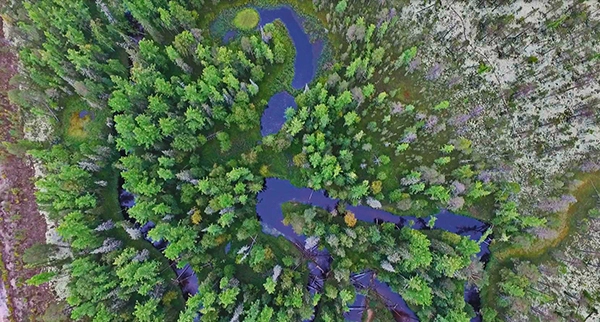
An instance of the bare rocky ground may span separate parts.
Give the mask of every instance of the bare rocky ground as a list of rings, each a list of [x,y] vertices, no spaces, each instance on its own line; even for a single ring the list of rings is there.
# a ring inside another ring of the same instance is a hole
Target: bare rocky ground
[[[0,321],[20,321],[36,320],[54,300],[54,296],[50,288],[46,285],[40,287],[26,286],[25,281],[40,271],[25,268],[22,258],[24,251],[33,244],[45,242],[46,224],[44,217],[39,214],[35,200],[33,180],[34,173],[31,160],[10,155],[0,145],[0,248],[2,257],[2,281],[5,291],[6,299],[0,292]],[[17,58],[11,50],[0,27],[0,142],[11,141],[20,135],[18,127],[12,127],[20,120],[15,107],[10,105],[7,96],[10,78],[17,72]],[[10,312],[8,316],[2,312],[3,303]]]

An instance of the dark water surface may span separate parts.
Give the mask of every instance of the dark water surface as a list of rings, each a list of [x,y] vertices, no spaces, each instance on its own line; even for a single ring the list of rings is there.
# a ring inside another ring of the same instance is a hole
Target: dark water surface
[[[297,108],[294,97],[285,90],[274,95],[269,99],[268,104],[261,117],[261,133],[262,137],[279,132],[285,122],[285,110],[289,107]]]
[[[301,188],[293,186],[289,181],[275,178],[267,178],[265,189],[258,194],[256,209],[265,233],[278,236],[280,235],[293,242],[303,245],[307,236],[295,234],[291,226],[283,225],[283,212],[280,206],[287,202],[296,202],[331,210],[335,208],[339,201],[328,197],[323,190],[316,191],[309,188]],[[359,273],[353,274],[352,280],[357,290],[368,288],[375,292],[389,307],[394,309],[394,314],[409,320],[419,320],[399,294],[395,293],[387,284],[377,280],[371,271]],[[437,216],[434,228],[450,231],[477,241],[489,226],[475,219],[454,214],[447,211],[441,211]],[[426,224],[430,218],[420,218],[409,216],[398,216],[380,209],[376,209],[366,206],[350,206],[346,208],[355,213],[356,219],[368,222],[391,222],[396,224],[400,227],[412,223],[411,229],[429,229]],[[314,262],[310,262],[308,267],[311,272],[311,280],[308,284],[316,288],[322,287],[324,276],[323,271],[328,271],[331,261],[330,254],[326,251],[313,250]],[[188,264],[182,268],[177,268],[173,265],[174,270],[180,278],[182,291],[188,296],[197,293],[199,280]],[[346,315],[346,319],[353,321],[360,321],[366,304],[365,295],[357,294],[356,301],[350,306],[350,310]],[[140,227],[145,239],[152,243],[154,247],[162,251],[167,246],[165,241],[154,241],[147,236],[147,232],[155,226],[152,222]],[[121,189],[119,195],[121,205],[125,211],[134,205],[134,196]],[[465,291],[465,300],[478,309],[479,297],[477,290],[472,288]],[[486,244],[482,242],[479,257],[488,256],[489,250]],[[472,321],[480,321],[479,316]]]
[[[289,181],[279,179],[269,178],[263,191],[258,194],[256,210],[265,233],[284,236],[288,240],[303,245],[306,237],[295,233],[291,226],[284,226],[281,205],[286,202],[292,201],[332,210],[339,201],[328,197],[323,190],[315,191],[311,189],[294,187]],[[315,78],[317,62],[323,48],[323,41],[311,42],[302,25],[303,19],[289,6],[271,8],[256,8],[260,16],[260,27],[279,18],[285,25],[296,49],[292,86],[295,90],[303,88]],[[393,292],[388,285],[377,280],[372,271],[361,272],[352,275],[352,280],[357,290],[369,288],[379,296],[393,312],[398,321],[419,321],[399,294]],[[284,112],[289,107],[297,108],[294,97],[284,90],[272,96],[261,118],[261,132],[262,136],[277,133],[285,122]],[[433,228],[445,230],[478,240],[489,226],[475,219],[454,214],[447,211],[442,211],[436,215],[437,219]],[[427,224],[430,218],[418,218],[410,216],[398,216],[380,209],[376,209],[366,206],[349,206],[346,208],[353,212],[358,220],[369,222],[391,222],[401,226],[410,225],[414,229],[428,229]],[[313,250],[313,261],[308,264],[310,275],[309,287],[318,289],[322,284],[331,263],[331,257],[327,251]],[[179,269],[172,263],[185,296],[196,294],[198,290],[199,280],[188,264]],[[356,300],[345,315],[346,319],[352,321],[360,321],[366,305],[366,296],[357,293]],[[134,196],[120,188],[119,197],[126,219],[132,220],[127,214],[127,209],[135,204]],[[152,243],[154,247],[162,251],[168,244],[164,241],[153,241],[146,235],[155,225],[150,222],[140,228],[145,239]],[[476,289],[467,289],[464,298],[478,310],[479,295]],[[486,243],[482,243],[479,258],[489,257],[489,250]],[[236,31],[228,31],[222,40],[226,43],[236,36]],[[480,317],[476,317],[471,321],[480,321]]]
[[[323,41],[310,42],[310,37],[303,28],[303,19],[290,6],[284,6],[272,8],[256,8],[260,16],[259,26],[263,26],[276,20],[280,19],[285,25],[296,49],[296,54],[294,62],[294,77],[292,83],[293,89],[301,89],[308,85],[314,78],[316,73],[319,57],[323,49]],[[261,119],[261,132],[262,136],[277,133],[285,122],[284,113],[288,107],[292,107],[296,108],[294,97],[287,92],[283,91],[276,94],[271,97]]]
[[[279,19],[284,23],[296,49],[296,53],[294,65],[294,78],[292,82],[292,87],[299,90],[312,81],[316,73],[317,60],[323,48],[322,41],[311,43],[309,34],[306,33],[302,25],[304,20],[290,6],[283,6],[272,8],[256,8],[260,16],[259,26],[261,26]]]
[[[293,236],[304,241],[306,237],[296,235],[290,226],[285,226],[282,222],[283,216],[281,204],[291,201],[306,204],[329,210],[333,210],[340,200],[329,198],[323,190],[315,191],[313,189],[296,187],[286,180],[269,177],[266,181],[266,188],[257,195],[258,202],[256,208],[262,222],[275,229],[285,236]],[[453,232],[462,236],[467,236],[477,241],[490,226],[473,218],[454,214],[445,210],[435,215],[437,219],[433,228]],[[427,223],[431,217],[419,218],[411,216],[399,216],[380,209],[375,209],[368,206],[361,205],[357,206],[347,206],[346,208],[355,214],[356,219],[366,222],[390,222],[402,226],[408,225],[411,221],[415,223],[410,228],[419,230],[428,229]],[[489,254],[489,250],[486,244],[482,242],[479,257]]]
[[[306,241],[306,236],[296,234],[292,228],[283,224],[283,212],[280,205],[291,201],[314,206],[329,210],[334,209],[339,201],[328,197],[323,190],[315,191],[309,188],[300,188],[293,185],[287,180],[267,178],[265,189],[257,195],[258,202],[256,207],[257,213],[260,217],[264,232],[274,235],[281,235],[292,241]],[[437,219],[433,228],[450,231],[463,236],[468,236],[473,240],[479,240],[489,226],[475,219],[455,214],[444,210],[436,215]],[[363,273],[354,276],[362,276],[354,281],[357,289],[368,287],[373,290],[391,307],[395,309],[395,314],[403,315],[410,320],[419,320],[399,294],[393,292],[388,285],[379,281],[372,276],[372,272]],[[410,216],[398,216],[380,209],[376,209],[366,206],[348,206],[347,209],[353,212],[358,220],[369,222],[390,222],[403,226],[413,223],[410,227],[414,229],[429,229],[427,223],[431,217],[421,218]],[[351,321],[360,321],[364,308],[364,296],[357,294],[357,298],[350,311],[346,314],[346,318]],[[476,290],[472,288],[465,291],[465,300],[476,308],[479,296]],[[479,257],[489,256],[489,250],[486,243],[481,243]],[[479,317],[475,317],[472,321],[479,321]]]
[[[222,40],[224,44],[227,44],[233,39],[237,36],[237,32],[234,30],[229,30],[231,31],[227,31],[223,37]]]
[[[260,17],[259,24],[259,28],[278,19],[285,25],[296,50],[296,55],[294,61],[294,78],[291,85],[295,89],[302,89],[314,79],[317,70],[318,60],[323,49],[324,43],[321,39],[311,43],[310,35],[305,32],[303,25],[304,19],[296,13],[294,9],[288,6],[280,6],[268,8],[255,7]],[[222,41],[226,44],[238,35],[237,30],[229,30],[223,36]]]
[[[398,316],[398,321],[418,321],[416,314],[409,308],[407,304],[399,294],[395,292],[386,284],[376,279],[376,277],[373,271],[368,271],[358,274],[354,274],[351,276],[351,280],[357,290],[371,289],[376,295],[393,313],[393,314]],[[345,318],[350,321],[361,321],[364,311],[366,308],[366,296],[358,293],[356,299],[352,306],[350,306],[350,312],[346,313]]]
[[[134,223],[134,227],[138,228],[141,232],[144,239],[151,243],[153,247],[163,252],[168,244],[165,240],[154,241],[148,236],[148,232],[155,227],[155,223],[151,221],[143,225],[141,225],[128,215],[128,209],[135,205],[135,196],[127,191],[120,188],[119,191],[119,200],[125,219]],[[182,292],[186,298],[193,295],[197,294],[199,286],[198,278],[191,268],[191,267],[188,263],[183,267],[179,268],[177,263],[171,261],[169,262],[176,275]]]
[[[94,119],[94,113],[86,110],[81,110],[78,115],[80,119],[84,119],[85,117],[89,115],[91,119]]]

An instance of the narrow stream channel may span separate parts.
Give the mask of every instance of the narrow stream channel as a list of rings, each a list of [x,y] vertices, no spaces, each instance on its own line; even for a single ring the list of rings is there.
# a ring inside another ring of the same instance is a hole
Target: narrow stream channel
[[[148,237],[148,232],[156,226],[153,222],[149,222],[142,226],[131,217],[128,215],[128,211],[135,203],[135,196],[122,188],[123,180],[121,177],[119,184],[119,202],[125,219],[130,222],[141,231],[143,238],[152,244],[152,246],[162,252],[167,247],[167,242],[162,240],[155,241]],[[190,296],[194,295],[198,292],[199,284],[198,278],[191,268],[192,267],[188,264],[181,268],[178,268],[175,262],[170,261],[169,263],[173,269],[177,277],[178,282],[183,294],[186,299]]]
[[[288,6],[282,6],[271,8],[256,8],[260,16],[259,26],[263,26],[278,19],[282,21],[286,27],[294,45],[296,50],[296,54],[294,60],[294,77],[291,85],[295,89],[301,89],[308,85],[315,77],[317,70],[318,60],[323,49],[324,42],[321,39],[311,43],[309,34],[305,32],[303,25],[304,19],[295,12],[294,9]],[[274,94],[269,100],[261,119],[261,132],[262,136],[277,133],[285,123],[284,112],[289,107],[297,108],[293,96],[286,91]],[[231,33],[225,36],[231,37]]]
[[[272,178],[267,178],[265,189],[257,195],[258,202],[256,207],[257,213],[261,220],[264,232],[271,234],[278,234],[293,242],[306,240],[306,236],[296,234],[292,228],[283,224],[283,212],[280,205],[290,201],[314,206],[329,210],[333,210],[340,200],[329,198],[323,190],[315,191],[309,188],[299,188],[294,186],[287,180]],[[479,240],[490,226],[473,218],[459,215],[443,210],[435,216],[437,219],[433,228],[453,232],[462,236],[467,236],[473,240]],[[348,206],[347,209],[353,212],[358,220],[377,223],[388,222],[394,223],[399,227],[405,226],[412,222],[413,224],[410,228],[419,230],[430,229],[426,224],[431,217],[421,218],[410,216],[398,216],[380,209],[376,209],[366,206]],[[395,307],[397,311],[417,321],[416,316],[404,301],[401,296],[391,290],[388,285],[372,278],[370,288],[386,299],[389,307]],[[361,321],[364,297],[358,295],[355,302],[351,307],[351,312],[345,316],[349,321]],[[465,290],[465,300],[477,310],[479,301],[478,291],[472,288]],[[489,256],[489,249],[486,242],[480,244],[481,249],[478,255],[479,260],[486,260]],[[356,281],[364,285],[368,284],[363,277]],[[472,322],[481,321],[479,316],[472,319]]]
[[[310,39],[310,35],[306,32],[303,26],[304,19],[296,13],[294,9],[288,6],[282,6],[270,8],[256,8],[260,16],[259,26],[263,26],[278,19],[282,21],[285,25],[296,49],[296,53],[294,65],[294,78],[291,85],[295,89],[302,89],[306,85],[312,81],[316,73],[317,61],[323,48],[323,41],[320,40],[313,43]]]
[[[311,189],[294,187],[289,181],[268,177],[264,190],[258,194],[256,210],[265,233],[283,236],[290,241],[297,243],[306,241],[306,236],[296,234],[291,227],[283,224],[282,204],[291,201],[314,206],[329,210],[333,209],[339,201],[328,197],[324,191],[315,191]],[[296,55],[294,64],[295,72],[292,87],[298,89],[305,87],[315,77],[318,58],[323,48],[323,41],[311,42],[302,25],[303,19],[289,6],[269,8],[256,8],[260,16],[260,26],[278,19],[285,24],[296,48]],[[399,294],[393,292],[387,284],[377,280],[373,271],[352,273],[351,279],[357,290],[367,288],[375,292],[387,305],[392,311],[397,321],[418,321],[418,319]],[[442,211],[436,215],[436,221],[433,229],[445,230],[469,237],[478,241],[489,226],[473,218],[457,215],[447,211]],[[380,209],[376,209],[366,206],[350,206],[346,208],[353,212],[358,220],[377,223],[386,222],[394,223],[399,227],[411,224],[411,229],[431,229],[426,225],[430,218],[418,218],[410,216],[398,216]],[[272,96],[261,118],[261,132],[263,136],[278,132],[284,123],[284,112],[287,107],[296,107],[293,96],[284,91]],[[311,273],[309,285],[318,285],[323,282],[324,276],[323,270],[327,271],[331,262],[329,252],[314,250],[315,262],[309,262],[308,267]],[[180,282],[180,286],[186,298],[198,292],[199,282],[196,275],[188,265],[177,269],[175,263],[171,263]],[[366,296],[357,293],[356,301],[345,316],[348,321],[360,321],[366,307]],[[126,219],[134,220],[127,215],[127,211],[135,202],[133,195],[120,188],[119,193],[119,200]],[[146,234],[155,226],[151,222],[139,228],[145,239],[162,252],[166,246],[166,241],[152,241]],[[475,288],[465,290],[465,298],[478,312],[479,294]],[[483,242],[478,258],[485,261],[489,254],[487,243]],[[224,43],[236,36],[234,30],[225,34]],[[471,321],[481,321],[481,317],[477,316]]]
[[[283,213],[281,205],[287,202],[296,202],[314,206],[329,210],[333,210],[340,200],[329,198],[323,190],[315,191],[309,188],[299,188],[294,186],[287,180],[272,178],[267,178],[264,190],[258,194],[256,210],[261,222],[264,232],[273,235],[283,236],[290,241],[303,244],[307,236],[296,234],[291,227],[283,224]],[[415,314],[408,306],[399,294],[395,293],[388,285],[375,279],[372,271],[354,273],[352,279],[356,289],[363,289],[368,288],[376,292],[386,303],[389,308],[394,308],[395,313],[411,320],[418,320]],[[447,211],[441,211],[437,216],[434,228],[453,232],[463,236],[468,236],[474,240],[479,240],[489,226],[473,218],[457,215]],[[357,219],[362,221],[379,223],[384,222],[391,222],[401,227],[413,222],[412,229],[430,229],[425,225],[429,218],[418,218],[410,216],[398,216],[388,212],[366,206],[348,206],[348,209],[355,213]],[[172,265],[181,282],[180,287],[186,297],[197,293],[199,282],[195,274],[188,265],[180,269]],[[315,269],[315,264],[325,271],[329,269],[329,254],[325,251],[316,251],[315,256],[317,262],[308,265],[314,282],[318,283],[323,277],[320,269]],[[351,305],[351,310],[345,316],[348,321],[360,321],[365,307],[365,299],[363,295],[357,294],[356,302]],[[121,189],[119,193],[120,203],[125,213],[134,203],[134,196],[126,191]],[[147,232],[155,226],[152,222],[140,227],[145,239],[152,243],[154,247],[163,251],[167,243],[163,241],[154,241],[147,237]],[[465,300],[477,310],[479,303],[479,293],[473,288],[465,290]],[[482,243],[480,252],[478,256],[480,260],[489,256],[489,250],[486,243]],[[479,315],[471,321],[481,321]],[[124,215],[129,220],[134,220],[128,216]]]

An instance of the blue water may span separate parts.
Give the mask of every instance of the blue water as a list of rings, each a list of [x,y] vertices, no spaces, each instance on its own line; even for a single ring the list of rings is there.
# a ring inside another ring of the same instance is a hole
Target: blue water
[[[79,112],[78,116],[82,119],[89,115],[91,119],[94,119],[94,113],[86,110],[83,110]]]
[[[291,201],[306,204],[329,210],[333,210],[340,200],[329,198],[323,190],[315,191],[309,188],[298,188],[286,180],[269,177],[266,181],[266,188],[257,195],[258,202],[256,208],[262,222],[275,229],[285,236],[291,236],[304,242],[305,236],[296,235],[291,227],[283,224],[282,204]],[[436,215],[437,219],[433,228],[453,232],[463,236],[467,236],[477,241],[490,226],[473,218],[454,214],[445,209]],[[410,227],[414,229],[429,229],[426,224],[431,217],[421,218],[410,216],[399,216],[380,209],[376,209],[366,206],[347,206],[348,210],[352,211],[357,219],[366,222],[390,222],[402,226],[408,225],[411,221],[415,223]],[[487,244],[482,242],[479,257],[489,254],[489,250]]]
[[[312,81],[316,73],[317,60],[322,50],[323,46],[322,42],[311,43],[309,35],[305,31],[302,25],[303,20],[290,6],[283,6],[272,8],[256,8],[260,16],[259,26],[261,26],[279,19],[284,23],[296,49],[296,53],[294,65],[295,73],[292,83],[292,87],[299,90]]]
[[[291,201],[319,207],[328,210],[334,209],[339,201],[328,197],[323,190],[316,191],[309,188],[298,188],[285,179],[267,178],[264,190],[257,195],[256,212],[260,218],[264,233],[280,235],[293,242],[304,244],[306,236],[296,234],[291,226],[283,225],[283,212],[280,205]],[[375,291],[386,300],[388,307],[395,307],[395,313],[411,320],[417,320],[416,316],[408,306],[399,294],[395,293],[388,285],[379,281],[372,276],[372,272],[365,272],[353,275],[353,282],[357,289],[363,289],[367,287]],[[449,231],[478,240],[489,226],[473,218],[457,215],[447,211],[441,211],[437,216],[434,228]],[[430,218],[420,218],[409,216],[398,216],[380,209],[376,209],[366,206],[348,206],[347,209],[353,212],[358,220],[369,222],[391,222],[401,226],[412,224],[411,229],[429,229],[426,224]],[[321,269],[328,272],[330,263],[330,254],[325,250],[314,250],[315,262],[308,263],[311,274],[316,280],[316,285],[322,284],[322,279],[326,277],[321,273]],[[182,291],[186,294],[196,294],[198,289],[198,278],[187,264],[184,268],[174,268],[177,275],[183,276]],[[362,315],[365,308],[365,299],[363,295],[357,294],[356,302],[351,305],[351,312],[346,313],[346,319],[352,321],[360,321]],[[126,210],[135,204],[134,196],[126,191],[122,190],[119,195],[121,206]],[[160,250],[167,246],[165,241],[154,241],[147,237],[147,232],[155,226],[151,222],[140,227],[145,238]],[[477,291],[469,288],[465,293],[465,297],[470,303],[479,301]],[[489,255],[489,250],[486,243],[482,243],[478,257]],[[479,321],[477,316],[471,321]]]
[[[261,220],[263,231],[270,234],[282,235],[290,241],[304,242],[306,237],[295,233],[291,227],[283,224],[282,204],[291,201],[307,204],[330,210],[340,201],[327,197],[324,191],[315,191],[311,189],[294,187],[289,181],[271,178],[266,180],[266,187],[257,197],[256,211]],[[285,6],[273,8],[256,8],[259,13],[261,26],[279,19],[285,24],[296,49],[292,87],[297,90],[303,88],[315,78],[317,62],[323,48],[323,42],[319,41],[311,44],[309,36],[302,27],[302,20],[291,7]],[[392,291],[390,287],[374,278],[373,272],[364,272],[353,275],[353,282],[357,289],[368,287],[387,300],[388,307],[395,307],[394,314],[407,320],[418,320],[399,294]],[[272,96],[261,118],[261,134],[264,136],[278,132],[285,121],[284,112],[289,107],[297,108],[294,97],[284,90]],[[436,215],[437,219],[433,228],[446,230],[478,240],[489,226],[475,219],[454,214],[447,211],[442,211]],[[398,216],[382,210],[364,206],[348,206],[347,208],[354,213],[357,219],[367,222],[391,222],[401,226],[412,224],[410,227],[414,229],[429,229],[426,225],[430,218],[419,218],[408,216]],[[309,269],[317,287],[325,277],[320,271],[329,269],[330,256],[326,250],[322,251],[314,250],[315,261],[309,263]],[[187,265],[182,268],[174,268],[176,273],[185,277],[185,281],[182,285],[182,291],[187,294],[196,294],[198,289],[198,280],[194,272]],[[345,316],[347,320],[360,321],[365,308],[366,296],[357,293],[357,298],[350,311]],[[146,234],[154,225],[150,223],[141,227],[146,239],[162,251],[167,244],[163,241],[152,241]],[[121,205],[125,210],[135,203],[133,196],[124,190],[120,194]],[[482,243],[479,257],[490,255],[487,243]],[[228,31],[222,40],[227,43],[238,34],[234,31]],[[471,288],[465,292],[465,298],[479,297]],[[227,246],[225,252],[229,251]]]
[[[190,264],[187,264],[183,267],[177,267],[176,263],[170,263],[174,271],[180,282],[180,287],[183,293],[189,295],[193,295],[197,294],[199,286],[198,278],[191,268]],[[161,251],[165,249],[168,244],[165,240],[160,240],[156,241],[148,236],[148,232],[155,227],[155,222],[150,221],[143,225],[135,223],[136,228],[140,230],[144,239],[151,243],[153,247]],[[127,215],[127,210],[135,205],[135,196],[126,190],[120,189],[119,194],[119,203],[124,212],[125,219],[134,220]]]
[[[315,191],[309,188],[299,188],[293,185],[289,181],[275,178],[267,178],[265,189],[258,194],[256,210],[260,218],[265,233],[283,236],[289,240],[302,242],[306,241],[306,236],[296,234],[291,226],[283,225],[283,212],[280,205],[291,201],[314,206],[329,210],[334,209],[339,201],[328,197],[323,190]],[[436,215],[437,219],[433,228],[450,231],[463,236],[468,236],[473,240],[479,240],[484,232],[488,229],[489,225],[472,218],[455,214],[444,210]],[[369,222],[391,222],[403,227],[412,222],[411,229],[429,229],[426,225],[430,218],[420,218],[409,216],[398,216],[380,209],[376,209],[366,206],[348,206],[347,209],[353,212],[358,220]],[[389,307],[395,307],[396,314],[400,314],[413,320],[418,320],[415,314],[408,306],[399,294],[395,293],[388,285],[372,278],[369,283],[372,289],[385,298]],[[355,303],[351,306],[351,310],[346,315],[346,319],[359,322],[362,315],[364,296],[357,296]],[[473,295],[473,289],[467,289],[465,293],[465,299],[470,302],[478,300],[477,294]],[[486,243],[481,243],[478,258],[489,255],[489,250]],[[479,317],[475,317],[472,321],[479,321]]]
[[[237,36],[237,32],[234,30],[229,30],[231,31],[227,31],[223,37],[223,39],[222,39],[224,44],[228,44],[231,40]]]
[[[286,91],[282,91],[274,95],[269,99],[268,104],[261,117],[261,134],[263,137],[268,135],[277,133],[281,128],[285,122],[285,110],[289,107],[297,108],[297,106],[293,96]]]
[[[308,85],[314,78],[316,73],[319,57],[323,48],[323,41],[310,42],[310,35],[306,33],[302,25],[303,20],[290,6],[283,6],[274,8],[256,8],[260,16],[259,26],[263,26],[278,19],[282,21],[286,27],[296,49],[296,54],[294,60],[294,77],[291,85],[295,89],[301,89]],[[261,120],[261,132],[262,136],[277,133],[285,122],[284,113],[287,107],[296,107],[293,97],[288,93],[284,91],[276,94],[271,97],[267,107],[263,113]],[[227,33],[224,40],[228,40],[235,36],[235,33],[231,34]]]
[[[259,28],[278,19],[285,25],[291,38],[296,50],[296,55],[294,61],[294,78],[291,85],[295,89],[302,89],[315,78],[319,57],[323,49],[324,44],[321,39],[311,43],[309,34],[307,34],[302,26],[304,19],[297,14],[294,9],[288,6],[281,6],[272,8],[265,8],[255,7],[259,15]],[[222,40],[224,44],[228,43],[238,35],[237,30],[229,30],[223,36]]]
[[[369,289],[377,292],[379,299],[383,301],[387,307],[391,309],[393,315],[398,317],[397,321],[419,321],[417,316],[410,309],[402,297],[391,289],[388,285],[376,279],[373,271],[368,271],[351,276],[351,281],[357,290]],[[346,320],[353,321],[361,321],[364,310],[366,307],[366,296],[357,293],[357,296],[355,301],[351,307],[351,311],[345,314]]]

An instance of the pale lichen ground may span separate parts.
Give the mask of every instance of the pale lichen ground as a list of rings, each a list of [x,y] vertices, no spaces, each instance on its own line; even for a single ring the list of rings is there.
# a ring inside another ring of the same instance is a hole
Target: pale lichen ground
[[[574,312],[583,317],[588,317],[588,321],[600,321],[600,302],[587,300],[583,295],[585,293],[592,294],[600,294],[600,280],[598,274],[598,270],[600,266],[600,219],[590,220],[587,232],[575,234],[572,243],[563,250],[555,254],[562,264],[555,266],[541,267],[543,274],[539,285],[547,292],[562,300],[540,305],[538,309],[543,312],[562,312],[569,316]]]
[[[10,312],[9,313],[8,303],[8,299],[6,291],[4,287],[4,283],[0,280],[0,321],[3,321],[8,320]]]
[[[600,86],[596,74],[600,68],[597,60],[589,60],[590,53],[600,53],[600,42],[589,37],[592,31],[591,27],[599,22],[600,3],[586,0],[581,6],[587,6],[589,24],[579,24],[567,31],[548,28],[547,24],[570,12],[572,3],[559,1],[517,1],[508,5],[498,5],[492,9],[477,5],[478,1],[443,1],[441,5],[424,5],[422,1],[412,1],[399,16],[401,20],[413,34],[424,38],[424,43],[418,48],[423,71],[440,62],[446,66],[445,71],[436,82],[443,85],[458,74],[462,82],[460,89],[452,93],[456,114],[466,112],[476,104],[483,106],[486,119],[471,119],[462,133],[474,141],[473,147],[491,164],[504,165],[512,168],[507,177],[521,184],[522,189],[521,200],[533,204],[543,201],[552,191],[545,185],[531,185],[532,174],[547,184],[596,151],[600,145],[600,127],[597,121],[592,119],[600,103]],[[479,25],[482,21],[509,15],[515,16],[510,23],[503,24],[500,31],[484,33]],[[481,61],[491,67],[490,71],[477,76],[477,70]],[[514,107],[507,106],[509,89],[513,91]],[[527,63],[528,57],[537,57],[537,63]],[[485,129],[485,122],[492,123],[492,127]],[[566,120],[567,115],[577,115]],[[462,103],[466,97],[470,103]]]
[[[476,106],[481,108],[484,118],[471,118],[459,129],[460,134],[472,140],[474,149],[486,164],[502,169],[503,178],[519,183],[522,189],[517,197],[520,213],[527,215],[550,216],[548,209],[552,200],[569,199],[575,187],[566,188],[581,164],[587,162],[600,164],[600,59],[589,59],[600,52],[600,1],[584,1],[577,5],[572,1],[517,1],[504,5],[479,5],[481,1],[444,1],[433,5],[414,0],[398,14],[401,24],[411,32],[403,37],[420,44],[418,56],[420,62],[417,73],[426,74],[436,65],[444,65],[444,72],[436,80],[419,82],[425,93],[434,92],[436,88],[446,87],[449,96],[426,98],[428,104],[434,104],[444,99],[450,100],[455,115],[468,114]],[[536,303],[523,310],[546,322],[556,318],[555,312],[571,316],[578,315],[590,321],[600,321],[598,304],[583,298],[583,293],[600,294],[600,252],[600,220],[593,220],[588,227],[578,226],[563,251],[553,251],[556,260],[545,262],[540,283],[535,285],[554,298],[548,304]],[[552,226],[531,231],[539,238],[554,239],[564,227]],[[576,10],[586,9],[586,17],[569,23]],[[566,17],[568,26],[548,27],[553,22]],[[530,321],[530,317],[522,314],[509,317],[515,321]],[[481,62],[490,67],[490,71],[478,73]],[[506,23],[495,23],[503,18]],[[570,201],[563,205],[568,208]]]
[[[46,243],[60,246],[54,256],[55,260],[62,260],[73,256],[68,243],[61,238],[57,231],[58,223],[50,218],[47,212],[39,209],[39,213],[43,215],[46,223]],[[42,117],[32,118],[25,126],[24,134],[26,139],[38,142],[44,142],[48,140],[52,132],[52,127],[46,118]],[[61,273],[53,278],[51,282],[53,288],[58,298],[62,300],[66,299],[68,295],[68,288],[69,278],[67,274]],[[33,165],[35,177],[39,178],[44,176],[43,167],[40,162],[35,161]]]
[[[38,115],[32,115],[28,117],[24,126],[24,138],[31,141],[38,142],[42,142],[47,141],[51,134],[52,134],[53,128],[49,121],[47,117]]]

